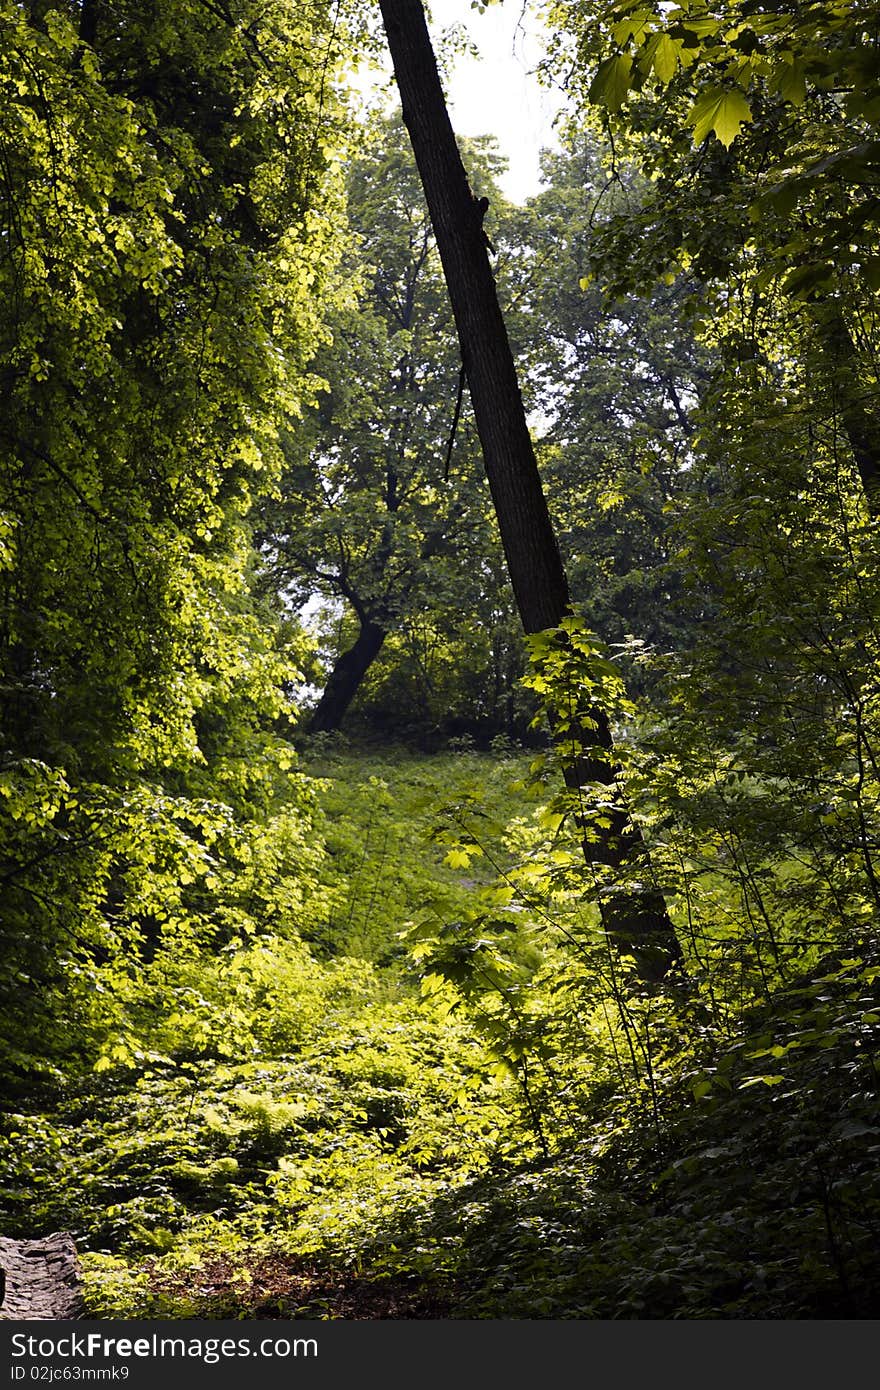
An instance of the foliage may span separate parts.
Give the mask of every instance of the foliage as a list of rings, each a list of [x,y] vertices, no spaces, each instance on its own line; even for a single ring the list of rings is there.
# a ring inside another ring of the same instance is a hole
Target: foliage
[[[466,150],[474,181],[490,192],[496,268],[579,608],[556,630],[532,635],[525,682],[466,406],[447,458],[459,362],[422,197],[399,124],[370,121],[351,138],[334,84],[370,24],[315,4],[83,6],[1,5],[2,376],[6,399],[0,491],[2,955],[2,1229],[16,1237],[69,1227],[81,1248],[94,1317],[407,1316],[586,1318],[858,1318],[878,1315],[878,625],[874,317],[874,59],[864,7],[555,6],[559,49],[574,53],[574,94],[607,112],[605,145],[591,143],[579,113],[563,153],[546,159],[547,192],[515,211],[495,193],[496,158],[484,142]],[[635,890],[648,868],[666,899],[685,958],[668,980],[647,982],[602,928],[602,901]],[[304,694],[366,629],[377,643],[359,691],[368,744],[304,732]],[[590,761],[591,708],[610,714],[617,772],[556,793],[557,762]],[[582,849],[625,807],[649,855],[628,868],[588,865]],[[326,602],[318,652],[294,610]],[[513,741],[537,704],[555,739],[533,729],[531,753]],[[388,733],[418,735],[432,755],[390,744]]]
[[[288,460],[279,496],[264,511],[263,543],[272,584],[296,604],[320,594],[328,603],[323,630],[329,680],[317,712],[323,729],[336,729],[357,691],[358,710],[369,726],[419,732],[467,727],[489,738],[501,729],[515,733],[515,712],[504,688],[513,685],[520,655],[479,455],[468,410],[455,430],[460,370],[459,351],[427,209],[402,121],[373,115],[362,128],[360,149],[347,168],[347,193],[352,242],[345,269],[357,297],[330,321],[334,340],[317,362],[327,384],[315,407],[285,437]],[[466,151],[474,182],[501,202],[493,183],[498,158],[478,143]],[[365,643],[365,658],[351,676],[344,675],[347,652],[356,650]],[[338,704],[330,705],[335,679],[341,682]]]
[[[689,487],[687,468],[693,432],[692,411],[709,371],[709,360],[677,306],[679,286],[661,284],[650,294],[629,294],[609,305],[591,273],[595,247],[622,210],[649,199],[650,189],[629,170],[625,194],[608,189],[602,147],[579,135],[565,152],[543,156],[545,187],[513,221],[503,273],[511,305],[510,320],[531,408],[540,422],[538,454],[572,593],[603,640],[620,648],[634,640],[661,651],[690,644],[689,604],[670,534],[670,502]],[[633,661],[632,654],[622,656],[630,689],[639,691],[651,677],[650,664]]]
[[[744,1006],[755,976],[715,974],[690,1007],[670,1006],[616,966],[583,899],[583,860],[539,788],[525,792],[531,756],[388,757],[371,761],[326,741],[307,763],[321,801],[313,816],[322,833],[311,928],[320,961],[301,943],[266,933],[210,953],[167,939],[124,1004],[133,1051],[91,1075],[73,1070],[63,1089],[22,1100],[5,1125],[5,1225],[17,1233],[69,1226],[85,1252],[90,1308],[98,1316],[337,1315],[353,1276],[355,1310],[383,1286],[442,1290],[444,1317],[870,1316],[876,1245],[876,963],[871,953],[823,961],[755,1007]],[[736,922],[736,893],[730,876],[714,880],[714,921]]]
[[[456,1316],[582,1318],[775,1318],[869,1317],[877,1315],[876,1070],[870,1052],[876,1021],[876,967],[863,959],[817,972],[759,1016],[748,1017],[735,1044],[715,1055],[724,1088],[708,1095],[695,1077],[696,1106],[687,1088],[677,1087],[663,1097],[659,1129],[654,1108],[635,1112],[632,1103],[590,1129],[550,1165],[520,1170],[500,1182],[483,1179],[433,1209],[427,1229],[443,1251],[458,1250]],[[484,1270],[494,1271],[490,1288]]]
[[[352,1262],[364,1233],[402,1203],[424,1205],[430,1194],[485,1168],[493,1154],[523,1150],[509,1080],[488,1063],[467,1019],[450,1020],[447,999],[424,996],[394,963],[401,953],[387,950],[405,910],[428,917],[446,913],[467,894],[428,833],[442,789],[492,799],[500,812],[513,765],[495,768],[471,755],[448,756],[432,769],[409,756],[382,764],[358,786],[351,757],[328,747],[311,768],[322,805],[312,815],[323,836],[313,853],[312,927],[299,903],[297,924],[323,948],[320,962],[301,941],[269,930],[291,919],[258,915],[262,879],[240,885],[252,925],[202,941],[166,930],[152,957],[133,970],[126,990],[117,965],[112,976],[117,1015],[112,1044],[89,1070],[67,1064],[64,1082],[20,1103],[4,1120],[4,1227],[19,1234],[61,1225],[73,1229],[93,1273],[96,1310],[127,1317],[130,1297],[151,1308],[143,1261],[161,1257],[168,1271],[222,1249],[256,1248],[262,1243]],[[426,829],[421,851],[413,835],[420,805]],[[269,883],[280,894],[279,863],[270,864]],[[302,860],[293,882],[304,884]],[[169,1315],[192,1316],[176,1304]],[[106,1028],[106,1008],[95,1013]]]
[[[2,6],[1,194],[5,249],[0,274],[7,306],[0,346],[6,405],[2,442],[2,769],[4,1074],[16,1077],[69,1056],[114,1046],[124,1002],[163,935],[225,942],[251,920],[242,910],[238,872],[255,858],[289,863],[306,834],[307,800],[288,802],[286,826],[268,825],[273,784],[291,749],[274,741],[290,714],[282,689],[303,660],[305,643],[254,599],[250,509],[277,467],[279,418],[300,409],[315,387],[309,364],[323,330],[321,305],[334,289],[336,188],[329,162],[337,131],[325,69],[337,61],[323,6],[154,6],[146,17],[129,6]],[[312,61],[311,39],[320,40],[323,66]]]

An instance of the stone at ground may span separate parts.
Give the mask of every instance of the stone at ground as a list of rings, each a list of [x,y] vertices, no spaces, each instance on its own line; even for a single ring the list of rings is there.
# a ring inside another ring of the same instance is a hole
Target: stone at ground
[[[65,1320],[80,1318],[83,1312],[82,1282],[75,1244],[69,1232],[59,1232],[40,1239],[22,1240],[0,1237],[0,1269],[5,1277],[0,1315],[0,1320]]]

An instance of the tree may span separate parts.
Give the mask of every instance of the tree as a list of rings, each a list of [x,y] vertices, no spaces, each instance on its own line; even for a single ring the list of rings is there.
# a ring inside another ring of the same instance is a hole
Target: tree
[[[558,628],[570,609],[569,591],[541,484],[512,357],[489,263],[481,218],[452,131],[420,0],[379,0],[401,98],[403,113],[424,187],[457,327],[485,466],[517,606],[527,634]],[[640,967],[649,977],[660,978],[681,953],[661,894],[655,889],[621,893],[604,904],[609,936],[640,955]],[[596,779],[607,785],[616,779],[610,723],[604,711],[595,708],[582,716],[594,725],[597,756],[568,761],[567,777],[574,786]],[[620,807],[602,833],[602,849],[615,868],[640,847],[640,835]],[[591,859],[600,856],[588,848]]]
[[[343,624],[345,647],[336,653],[320,699],[309,720],[313,732],[336,729],[391,634],[398,662],[415,649],[416,629],[428,625],[443,643],[479,619],[478,609],[492,574],[494,544],[468,420],[455,424],[460,362],[430,223],[406,135],[398,119],[365,123],[348,171],[349,220],[354,239],[345,272],[357,289],[355,301],[336,315],[330,324],[333,340],[314,364],[328,383],[318,402],[286,436],[287,465],[275,501],[264,507],[263,541],[273,582],[294,601],[318,593],[341,604],[356,624],[352,642],[350,620]],[[472,153],[483,186],[493,189],[491,156],[475,148]],[[400,728],[399,705],[392,717]]]
[[[592,272],[593,247],[609,218],[651,194],[634,169],[621,171],[621,188],[607,185],[608,148],[579,130],[563,154],[544,154],[544,190],[515,218],[503,269],[502,290],[511,307],[506,316],[516,345],[529,408],[541,423],[536,448],[572,593],[606,644],[626,645],[631,637],[654,651],[690,645],[693,599],[685,593],[680,566],[675,564],[672,522],[678,499],[689,490],[695,407],[709,379],[710,361],[679,309],[682,281],[658,285],[646,294],[626,293],[609,303]],[[629,690],[642,692],[652,677],[652,666],[641,654],[637,663],[621,655]]]
[[[309,369],[336,260],[333,183],[327,172],[334,111],[309,45],[326,50],[332,29],[322,6],[157,3],[146,14],[135,6],[16,4],[0,4],[0,203],[2,210],[0,373],[5,393],[0,488],[3,546],[0,579],[2,870],[6,955],[2,982],[20,1027],[5,1042],[20,1071],[28,1038],[37,1054],[48,1044],[39,1027],[55,986],[67,991],[70,1031],[116,1006],[89,985],[108,961],[131,971],[164,934],[205,929],[186,886],[206,882],[235,815],[260,815],[270,722],[285,712],[281,686],[296,658],[253,599],[250,507],[277,467],[277,424],[311,394]],[[316,141],[316,117],[323,99],[324,143]]]
[[[876,106],[864,84],[877,62],[865,8],[855,5],[758,9],[738,4],[659,11],[583,6],[557,7],[558,34],[577,43],[576,84],[585,109],[599,110],[616,152],[607,176],[620,187],[625,156],[650,176],[652,194],[618,209],[594,241],[591,269],[611,299],[665,281],[682,285],[680,304],[711,365],[692,419],[688,490],[678,498],[673,535],[686,583],[710,600],[692,648],[671,661],[651,780],[675,854],[683,855],[680,881],[699,926],[701,961],[718,957],[764,992],[798,960],[841,939],[860,949],[877,906],[876,506],[877,436],[876,311],[871,294],[878,222],[868,175],[876,160]],[[726,931],[718,931],[712,877],[733,885],[738,907]]]
[[[575,54],[575,83],[581,102],[604,112],[616,135],[654,181],[655,193],[642,209],[639,237],[633,242],[633,221],[615,251],[598,247],[607,275],[618,288],[679,267],[722,291],[729,275],[752,276],[761,295],[777,290],[802,309],[805,335],[822,343],[822,362],[870,510],[875,516],[880,502],[880,418],[876,366],[860,320],[878,280],[880,221],[872,192],[878,158],[875,25],[872,7],[857,2],[761,7],[734,0],[719,7],[700,4],[657,10],[650,6],[558,6],[552,13],[558,62]]]

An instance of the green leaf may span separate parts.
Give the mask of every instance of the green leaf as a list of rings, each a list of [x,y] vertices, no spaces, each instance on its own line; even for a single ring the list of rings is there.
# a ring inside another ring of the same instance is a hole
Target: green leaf
[[[802,192],[803,185],[795,179],[787,179],[769,191],[759,201],[759,205],[764,205],[782,218],[787,218],[794,209]]]
[[[649,22],[654,17],[649,10],[643,9],[617,23],[613,28],[612,32],[615,43],[621,45],[632,39],[638,42],[644,36]]]
[[[866,281],[872,290],[876,290],[880,289],[880,257],[866,257],[862,264],[862,273]]]
[[[646,56],[659,80],[665,85],[669,83],[677,70],[680,51],[683,45],[681,40],[672,40],[667,33],[660,33],[653,38],[647,47]]]
[[[808,298],[814,289],[829,282],[834,275],[834,267],[827,263],[810,263],[798,267],[789,273],[783,282],[782,287],[783,292],[796,298]]]
[[[696,18],[688,17],[679,21],[683,28],[698,37],[704,37],[715,34],[721,26],[721,21],[713,18]]]
[[[465,868],[469,867],[471,857],[478,852],[476,849],[467,849],[462,847],[458,847],[450,850],[444,857],[444,863],[451,868]]]
[[[806,98],[806,83],[803,65],[797,62],[792,63],[783,63],[774,68],[770,82],[771,89],[778,92],[786,100],[797,106],[802,105]]]
[[[752,120],[751,108],[740,90],[715,87],[706,92],[697,100],[687,117],[688,124],[694,126],[694,142],[699,146],[712,131],[728,149],[739,132],[742,124]]]
[[[613,112],[619,110],[625,99],[630,86],[633,57],[627,54],[621,54],[604,61],[599,68],[589,90],[589,99],[593,104],[602,105]]]

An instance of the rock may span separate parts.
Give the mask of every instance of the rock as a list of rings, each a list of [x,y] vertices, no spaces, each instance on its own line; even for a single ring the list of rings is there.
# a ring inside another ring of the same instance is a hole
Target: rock
[[[67,1320],[83,1317],[83,1303],[81,1274],[74,1240],[68,1232],[59,1232],[40,1239],[22,1240],[0,1237],[0,1269],[4,1275],[0,1320]]]

